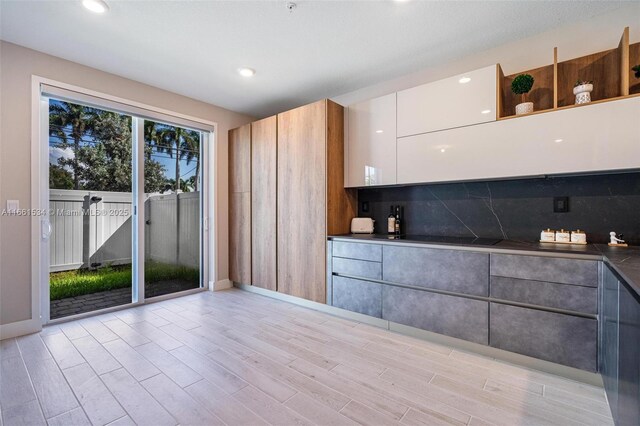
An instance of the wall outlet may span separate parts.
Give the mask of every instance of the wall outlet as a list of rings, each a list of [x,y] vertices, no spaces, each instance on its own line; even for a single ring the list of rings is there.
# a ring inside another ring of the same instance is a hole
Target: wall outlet
[[[569,212],[569,197],[554,197],[553,202],[553,211],[556,213],[562,213]]]
[[[361,208],[362,212],[369,212],[369,202],[367,201],[363,201],[361,204]]]

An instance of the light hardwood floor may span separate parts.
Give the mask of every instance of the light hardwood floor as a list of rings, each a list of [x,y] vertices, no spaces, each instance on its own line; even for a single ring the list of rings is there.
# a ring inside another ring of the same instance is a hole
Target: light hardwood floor
[[[454,425],[611,425],[612,422],[602,389],[456,350],[243,291],[233,290],[214,293],[206,292],[45,328],[41,333],[0,342],[0,404],[3,426],[40,424],[61,425],[225,425],[353,425],[357,424]]]

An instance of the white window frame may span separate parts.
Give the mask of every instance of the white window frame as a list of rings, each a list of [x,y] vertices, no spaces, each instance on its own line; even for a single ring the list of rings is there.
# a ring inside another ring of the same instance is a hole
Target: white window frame
[[[201,174],[201,236],[200,240],[201,272],[201,288],[154,297],[153,301],[162,300],[204,290],[212,290],[217,274],[216,255],[217,235],[216,151],[218,123],[122,98],[38,76],[32,74],[31,161],[31,210],[47,212],[49,207],[48,186],[48,151],[43,148],[44,141],[48,141],[48,119],[43,121],[40,117],[48,117],[48,101],[42,101],[43,86],[77,94],[80,102],[83,97],[98,98],[106,109],[113,104],[140,110],[142,114],[131,113],[124,108],[126,113],[133,115],[134,142],[134,198],[133,202],[136,207],[136,219],[133,224],[132,255],[138,259],[133,265],[144,265],[144,156],[136,154],[144,142],[144,130],[142,125],[144,118],[182,125],[186,123],[197,124],[186,127],[202,129],[201,168],[209,172]],[[33,215],[31,222],[32,261],[31,294],[31,317],[18,333],[23,334],[39,331],[44,324],[66,321],[116,310],[145,303],[144,292],[144,267],[134,271],[139,286],[133,285],[132,303],[120,306],[62,318],[50,321],[49,280],[49,251],[48,236],[50,229],[48,216]]]

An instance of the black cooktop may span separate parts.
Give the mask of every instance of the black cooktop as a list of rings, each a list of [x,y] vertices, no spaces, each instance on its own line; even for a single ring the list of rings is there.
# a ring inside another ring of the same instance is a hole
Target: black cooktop
[[[447,244],[478,245],[492,246],[500,242],[502,239],[497,239],[477,237],[460,237],[438,236],[410,235],[374,235],[374,238],[382,239],[395,240],[411,241],[435,243]]]

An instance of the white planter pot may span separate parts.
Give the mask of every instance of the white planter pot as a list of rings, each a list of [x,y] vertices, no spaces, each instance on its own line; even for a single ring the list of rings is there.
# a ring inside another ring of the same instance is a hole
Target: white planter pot
[[[576,86],[572,89],[575,96],[575,104],[583,104],[591,102],[590,92],[593,90],[593,84],[585,84]]]
[[[533,102],[525,102],[523,103],[517,104],[515,109],[516,111],[516,115],[528,114],[529,113],[533,112],[534,108],[533,107]]]

